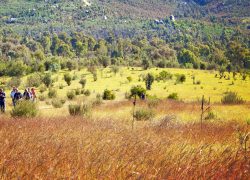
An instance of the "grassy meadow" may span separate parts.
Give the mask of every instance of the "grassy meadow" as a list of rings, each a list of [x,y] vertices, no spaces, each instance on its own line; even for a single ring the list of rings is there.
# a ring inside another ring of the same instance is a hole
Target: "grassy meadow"
[[[9,97],[7,99],[8,108],[6,114],[0,114],[0,179],[57,179],[61,178],[72,179],[250,179],[250,144],[249,140],[250,124],[250,79],[243,80],[239,74],[233,80],[233,75],[229,73],[230,79],[215,77],[216,71],[209,71],[178,69],[155,69],[143,70],[139,68],[120,68],[116,74],[109,68],[97,70],[97,81],[93,80],[93,75],[85,69],[80,71],[70,71],[71,75],[76,76],[69,87],[63,79],[64,71],[53,74],[53,88],[57,90],[58,98],[65,99],[66,103],[60,108],[55,108],[51,105],[51,101],[48,97],[43,101],[38,101],[39,113],[37,118],[14,118],[10,117],[11,101]],[[152,117],[147,120],[133,120],[133,100],[125,99],[125,94],[129,92],[132,86],[139,85],[146,87],[142,77],[149,72],[156,75],[163,70],[173,74],[173,78],[166,81],[153,81],[152,90],[147,91],[148,100],[138,100],[135,109],[137,113],[141,108],[153,113]],[[70,116],[67,105],[82,102],[88,104],[95,102],[97,94],[102,94],[105,89],[113,90],[117,98],[112,101],[104,101],[92,106],[86,116]],[[243,104],[227,105],[221,103],[221,98],[229,91],[237,92],[245,101]],[[72,100],[67,100],[66,93],[71,90],[82,89],[79,80],[83,77],[87,79],[85,89],[91,90],[90,96],[79,95]],[[203,94],[206,99],[211,98],[211,107],[204,115],[202,129],[200,124],[201,108],[200,101]],[[182,83],[176,83],[175,74],[185,74],[187,80]],[[170,100],[166,98],[172,93],[177,93],[180,100]],[[24,77],[20,89],[25,89],[26,77]],[[38,98],[42,94],[47,96],[48,90],[40,94],[37,87]],[[195,82],[200,81],[199,85],[192,82],[195,75]],[[3,78],[2,81],[7,81],[11,78]],[[129,82],[127,77],[131,77],[133,81]],[[10,91],[6,89],[8,95]]]

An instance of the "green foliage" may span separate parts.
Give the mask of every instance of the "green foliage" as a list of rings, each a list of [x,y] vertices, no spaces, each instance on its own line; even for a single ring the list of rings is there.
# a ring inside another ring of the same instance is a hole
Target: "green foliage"
[[[64,106],[62,105],[66,102],[65,101],[64,99],[60,99],[56,98],[51,100],[53,101],[51,102],[53,107],[56,108],[60,108]]]
[[[184,49],[179,53],[178,58],[179,62],[185,65],[187,63],[192,63],[194,68],[197,69],[200,67],[200,63],[198,59],[195,54],[191,51],[186,49]]]
[[[75,98],[76,94],[77,93],[73,90],[69,91],[67,93],[67,98],[71,100]]]
[[[127,79],[129,83],[133,81],[131,80],[133,80],[131,76],[128,76]]]
[[[12,117],[23,117],[28,118],[35,117],[38,113],[38,109],[36,104],[30,101],[25,101],[25,100],[23,101],[19,101],[15,107],[15,108],[12,109],[11,114]]]
[[[102,98],[104,99],[102,100],[114,100],[115,99],[115,95],[114,92],[111,91],[107,89],[105,90],[104,90]]]
[[[48,97],[51,98],[56,98],[57,97],[57,93],[56,89],[50,88],[48,92]]]
[[[29,87],[39,87],[40,86],[42,82],[42,78],[40,74],[33,74],[27,78],[26,86],[27,85]]]
[[[90,90],[86,90],[82,93],[86,96],[90,96],[91,94]]]
[[[146,92],[146,88],[145,90],[142,86],[138,85],[137,86],[133,86],[130,90],[130,97],[132,97],[136,95],[140,97],[142,97],[143,93],[145,96]]]
[[[134,118],[138,121],[145,121],[152,120],[155,116],[155,112],[153,110],[145,108],[139,108],[141,109],[137,109],[134,114]]]
[[[41,85],[39,88],[39,92],[42,93],[44,93],[47,89],[48,88],[44,85]]]
[[[72,77],[69,73],[65,73],[67,74],[64,74],[64,79],[68,86],[70,86],[71,85]]]
[[[227,92],[224,96],[221,101],[223,104],[243,104],[245,101],[241,98],[243,97],[241,97],[235,92]]]
[[[152,74],[148,73],[146,77],[145,78],[146,89],[149,90],[151,90],[151,87],[153,83],[155,78],[154,77]]]
[[[177,74],[176,77],[176,83],[182,83],[186,81],[186,76],[183,74]]]
[[[22,81],[20,77],[12,77],[8,82],[8,84],[6,84],[10,87],[19,87],[20,86]]]
[[[91,106],[90,106],[86,104],[72,104],[68,106],[69,114],[72,116],[86,116],[90,115],[91,110]]]
[[[160,80],[164,81],[172,79],[173,75],[170,73],[164,70],[163,71],[162,70],[156,78],[157,81]]]
[[[46,96],[43,94],[42,94],[38,96],[38,99],[41,101],[45,101],[46,100]]]
[[[169,93],[168,99],[174,100],[178,100],[179,98],[177,93],[171,93],[170,95]]]
[[[75,91],[75,95],[77,95],[77,96],[81,94],[81,90],[80,89],[76,89]]]
[[[82,88],[84,88],[86,84],[87,80],[83,78],[78,82],[82,85]]]
[[[42,81],[48,88],[52,83],[52,77],[50,73],[46,73],[43,78]]]

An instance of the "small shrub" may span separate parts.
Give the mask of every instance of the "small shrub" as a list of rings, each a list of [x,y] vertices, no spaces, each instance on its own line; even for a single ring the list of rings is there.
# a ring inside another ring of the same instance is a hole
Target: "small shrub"
[[[41,85],[39,88],[39,92],[42,93],[44,93],[47,89],[48,88],[44,85]]]
[[[137,95],[137,96],[142,97],[143,93],[145,96],[146,92],[146,88],[145,90],[142,86],[138,85],[137,86],[133,86],[130,91],[130,97]]]
[[[7,84],[7,86],[12,87],[19,87],[22,82],[21,78],[19,77],[12,77]]]
[[[91,94],[90,90],[85,90],[83,94],[86,96],[90,96]]]
[[[200,85],[201,83],[200,79],[199,81],[198,79],[196,82],[197,85]]]
[[[11,112],[11,116],[14,117],[27,117],[25,118],[35,117],[38,113],[38,109],[36,104],[30,101],[19,101],[15,107]]]
[[[227,92],[225,96],[222,98],[221,102],[224,104],[240,104],[244,103],[244,99],[243,101],[242,97],[238,96],[239,95],[235,92]]]
[[[89,115],[91,111],[91,107],[89,105],[85,104],[81,105],[82,104],[72,104],[68,106],[69,114],[72,116],[85,116]]]
[[[132,77],[130,76],[128,77],[127,78],[127,79],[129,83],[132,82]]]
[[[144,121],[151,120],[155,115],[155,114],[151,109],[147,109],[141,108],[139,110],[138,108],[135,112],[134,117],[137,121]]]
[[[82,88],[86,88],[85,87],[87,80],[83,78],[78,82],[82,85]]]
[[[178,100],[179,98],[177,93],[171,93],[170,95],[169,93],[168,99],[174,100]]]
[[[209,120],[214,119],[216,118],[216,114],[212,111],[209,111],[206,117],[205,116],[205,120]]]
[[[39,87],[41,84],[42,83],[42,79],[40,75],[38,74],[34,74],[30,76],[27,78],[26,86],[27,85],[29,87]]]
[[[48,93],[48,97],[51,98],[56,98],[57,96],[57,91],[54,89],[50,88]]]
[[[81,90],[80,89],[76,89],[75,91],[75,95],[80,95],[81,94]]]
[[[183,74],[179,74],[175,76],[177,77],[176,82],[177,83],[182,83],[186,81],[186,76]]]
[[[115,94],[111,91],[106,89],[105,91],[104,89],[103,95],[103,99],[106,100],[114,100],[115,98]]]
[[[42,94],[38,96],[38,99],[41,101],[45,101],[46,100],[46,96]]]
[[[160,100],[158,99],[149,99],[147,103],[149,108],[154,108],[158,106],[160,102]]]
[[[70,86],[71,85],[72,77],[69,73],[65,73],[67,74],[64,74],[64,79],[68,86]]]
[[[68,91],[67,94],[67,98],[71,100],[75,98],[76,95],[75,91],[71,90],[73,91]]]
[[[52,83],[52,77],[50,73],[47,73],[47,75],[46,73],[42,79],[42,81],[48,88]]]
[[[148,73],[146,77],[145,78],[146,89],[149,90],[151,90],[151,88],[155,78],[154,77],[152,74]]]
[[[51,102],[53,107],[55,108],[59,108],[63,107],[63,104],[61,100],[56,98],[51,101],[53,102]]]
[[[59,86],[59,89],[63,89],[64,87],[61,83]]]

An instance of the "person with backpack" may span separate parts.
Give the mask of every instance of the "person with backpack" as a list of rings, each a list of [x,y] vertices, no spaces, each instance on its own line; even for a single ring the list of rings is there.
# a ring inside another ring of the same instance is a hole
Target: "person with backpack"
[[[24,100],[30,100],[31,99],[31,95],[29,91],[27,90],[29,89],[25,89],[24,94],[23,92],[23,96]]]
[[[0,108],[1,112],[5,112],[6,104],[5,106],[5,101],[6,95],[3,90],[4,89],[0,89]]]
[[[31,88],[32,100],[34,103],[36,100],[36,93],[34,88]]]
[[[14,96],[16,92],[16,87],[13,87],[12,92],[11,90],[10,98],[11,96],[13,107],[15,103],[14,102]]]
[[[15,107],[18,101],[22,99],[22,95],[20,91],[19,93],[19,91],[16,87],[16,92],[14,96],[14,107]]]

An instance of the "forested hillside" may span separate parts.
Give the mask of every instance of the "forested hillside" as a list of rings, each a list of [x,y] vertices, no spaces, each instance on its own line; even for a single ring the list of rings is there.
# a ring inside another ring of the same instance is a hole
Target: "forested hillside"
[[[1,61],[0,68],[0,75],[21,75],[28,72],[65,68],[67,64],[73,67],[91,65],[120,65],[143,66],[147,68],[151,66],[166,67],[178,67],[208,69],[218,69],[222,72],[226,70],[231,71],[237,71],[250,68],[249,33],[250,25],[249,4],[248,0],[233,1],[229,0],[220,1],[212,0],[205,1],[191,0],[184,1],[180,0],[102,0],[74,0],[70,1],[62,0],[1,0],[0,9],[0,57]],[[14,69],[19,62],[18,70]]]

